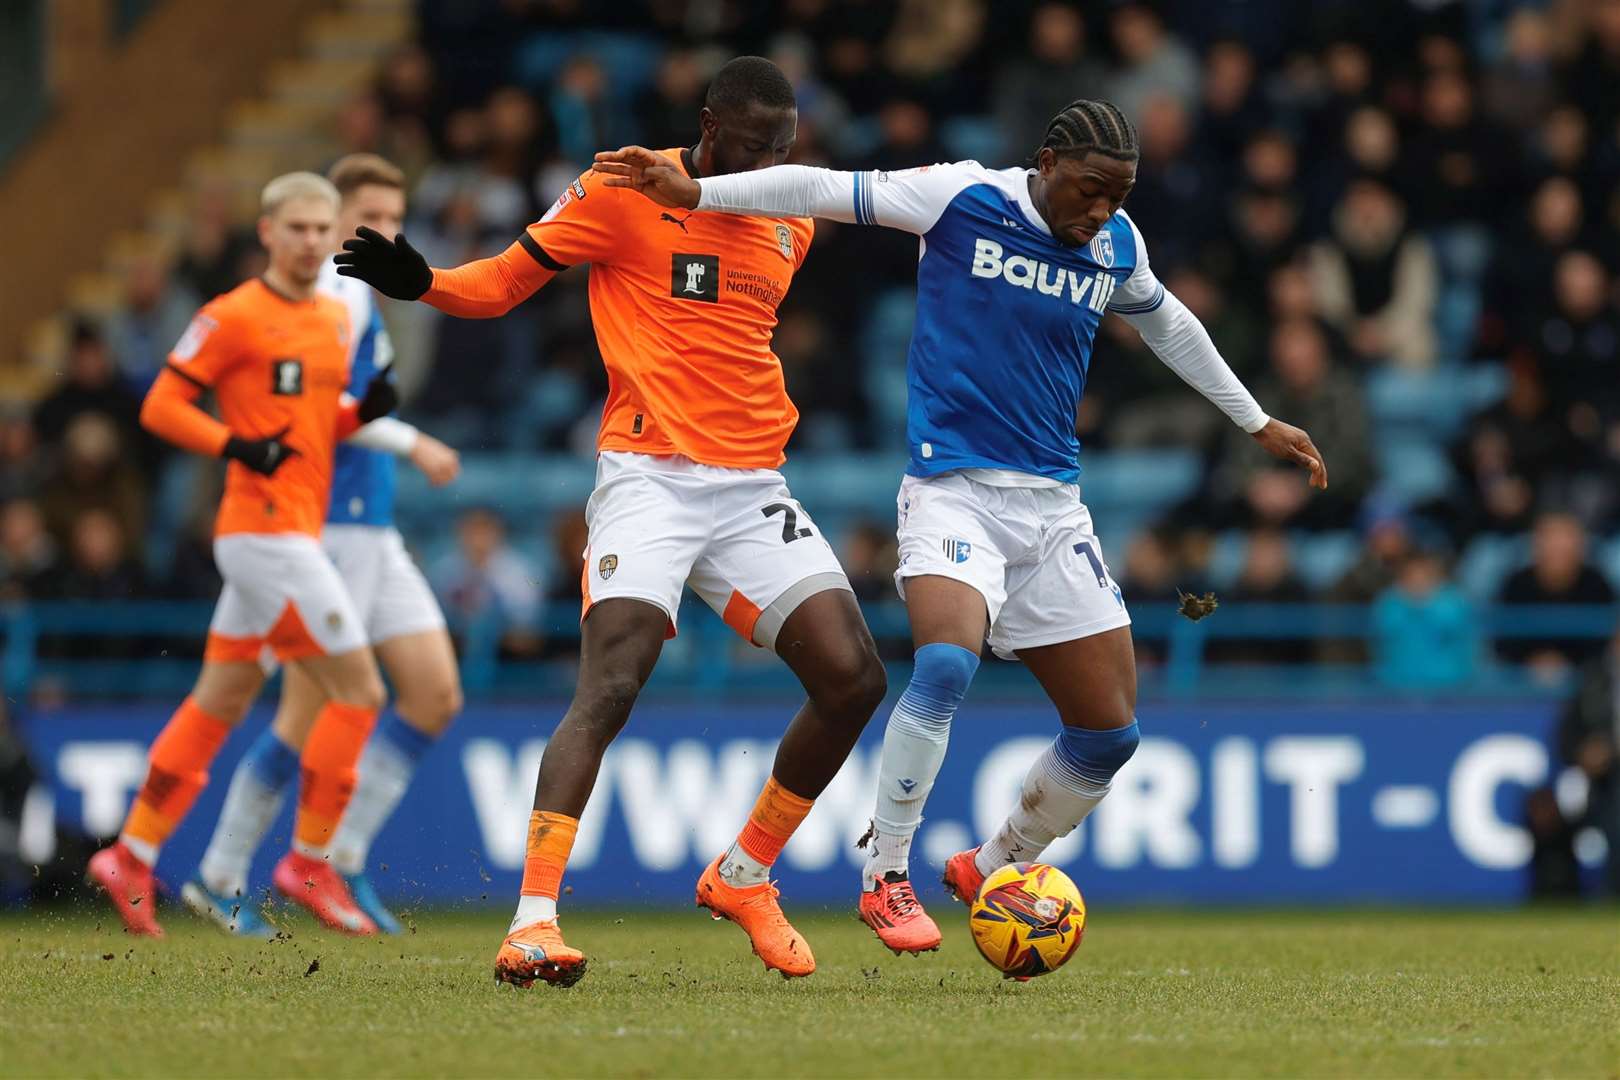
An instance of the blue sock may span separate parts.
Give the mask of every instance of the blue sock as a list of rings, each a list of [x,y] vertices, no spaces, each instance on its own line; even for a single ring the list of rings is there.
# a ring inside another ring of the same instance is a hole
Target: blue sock
[[[1064,726],[1054,744],[1056,762],[1084,786],[1107,785],[1114,775],[1133,755],[1140,741],[1139,725],[1134,719],[1128,726],[1107,730],[1093,730]]]
[[[379,723],[373,739],[386,742],[414,766],[430,751],[437,741],[437,737],[424,732],[405,721],[397,712],[390,710]]]
[[[284,789],[297,775],[299,767],[299,753],[280,739],[273,730],[266,728],[252,743],[242,759],[242,767],[248,768],[264,787],[275,790]]]

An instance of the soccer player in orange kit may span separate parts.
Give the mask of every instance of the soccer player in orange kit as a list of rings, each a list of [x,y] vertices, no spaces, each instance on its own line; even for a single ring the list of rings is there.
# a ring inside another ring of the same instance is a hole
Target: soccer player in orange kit
[[[455,316],[492,317],[504,314],[569,266],[589,262],[592,320],[609,375],[584,570],[581,665],[573,702],[548,742],[539,772],[519,906],[495,962],[496,977],[517,985],[572,985],[585,973],[585,956],[561,938],[556,909],[561,877],[604,751],[623,725],[674,624],[683,584],[688,584],[745,639],[779,653],[809,694],[783,737],[768,781],[735,844],[708,866],[697,883],[696,903],[740,925],[767,968],[795,977],[814,971],[812,951],[782,914],[768,871],[780,851],[842,764],[887,689],[883,669],[837,557],[776,471],[798,416],[770,347],[777,307],[808,250],[813,228],[809,220],[675,215],[587,171],[504,254],[450,270],[431,269],[406,241],[363,229],[337,258],[340,271],[397,298],[421,300]],[[797,112],[792,86],[769,60],[743,56],[721,67],[707,92],[695,147],[667,151],[690,176],[750,171],[783,162],[795,138]]]
[[[331,183],[312,173],[290,173],[273,180],[264,188],[258,234],[270,257],[265,274],[204,305],[176,346],[141,408],[144,427],[185,450],[231,460],[215,529],[215,558],[225,582],[209,631],[202,671],[193,689],[149,749],[149,770],[116,843],[92,856],[88,876],[108,894],[130,933],[162,936],[153,908],[153,871],[159,852],[205,786],[211,761],[265,683],[264,654],[296,667],[322,688],[328,701],[305,745],[294,849],[275,868],[276,887],[328,925],[359,934],[375,931],[323,854],[353,790],[356,763],[385,695],[360,617],[318,538],[326,515],[336,442],[393,408],[396,392],[378,377],[359,403],[347,394],[350,322],[343,304],[315,292],[318,275],[333,245],[339,198]],[[217,421],[196,404],[206,390],[214,391],[222,418]]]

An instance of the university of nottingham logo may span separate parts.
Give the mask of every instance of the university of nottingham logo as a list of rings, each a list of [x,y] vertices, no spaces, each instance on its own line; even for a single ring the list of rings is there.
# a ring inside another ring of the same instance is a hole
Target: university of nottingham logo
[[[618,557],[614,554],[609,554],[601,557],[598,564],[599,575],[603,581],[610,579],[613,575],[618,565]]]
[[[674,253],[672,257],[671,295],[677,298],[714,303],[718,302],[720,288],[719,257],[714,255]]]

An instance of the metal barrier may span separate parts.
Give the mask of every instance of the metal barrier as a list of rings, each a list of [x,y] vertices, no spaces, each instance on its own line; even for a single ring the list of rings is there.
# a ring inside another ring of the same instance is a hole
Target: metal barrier
[[[1229,604],[1208,620],[1189,622],[1166,605],[1144,605],[1133,612],[1133,633],[1139,642],[1162,647],[1164,664],[1143,669],[1144,695],[1252,697],[1354,696],[1376,687],[1368,664],[1217,664],[1207,661],[1206,648],[1213,641],[1289,642],[1338,640],[1367,641],[1372,633],[1371,608],[1357,605]],[[160,643],[151,655],[130,658],[41,656],[41,642],[101,641],[110,638],[201,641],[213,607],[209,603],[147,601],[92,604],[59,602],[8,605],[0,609],[0,678],[8,695],[18,698],[49,682],[71,696],[133,698],[183,694],[196,675],[196,656],[170,656]],[[689,602],[681,609],[681,636],[667,644],[653,681],[655,692],[710,698],[792,690],[792,677],[782,665],[765,662],[701,603]],[[488,698],[566,695],[571,689],[575,670],[571,656],[548,660],[503,660],[500,656],[501,625],[491,617],[455,628],[460,645],[463,682],[471,695]],[[1616,610],[1601,606],[1486,607],[1478,613],[1481,637],[1604,639],[1616,631]],[[1447,696],[1490,696],[1501,692],[1544,694],[1560,690],[1512,665],[1486,662],[1466,687],[1447,689]],[[904,607],[895,601],[864,605],[867,622],[890,656],[909,653],[909,628]],[[548,642],[569,644],[579,640],[578,607],[561,601],[547,607],[541,630]],[[975,685],[1015,695],[1035,688],[1010,665],[987,665]],[[903,661],[890,672],[896,686],[910,675]]]

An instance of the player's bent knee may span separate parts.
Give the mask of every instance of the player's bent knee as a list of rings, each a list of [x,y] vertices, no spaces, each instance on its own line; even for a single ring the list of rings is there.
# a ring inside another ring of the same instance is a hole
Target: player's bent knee
[[[464,697],[458,681],[453,679],[443,684],[426,690],[418,690],[399,699],[396,705],[397,711],[415,727],[431,734],[440,734],[448,727],[450,722],[463,709]]]
[[[811,695],[825,713],[864,725],[887,694],[887,675],[874,649],[864,648],[834,664],[824,687]]]
[[[923,739],[942,742],[947,738],[951,721],[965,695],[979,664],[979,655],[954,644],[937,642],[924,645],[915,651],[913,675],[890,720],[890,727]]]

